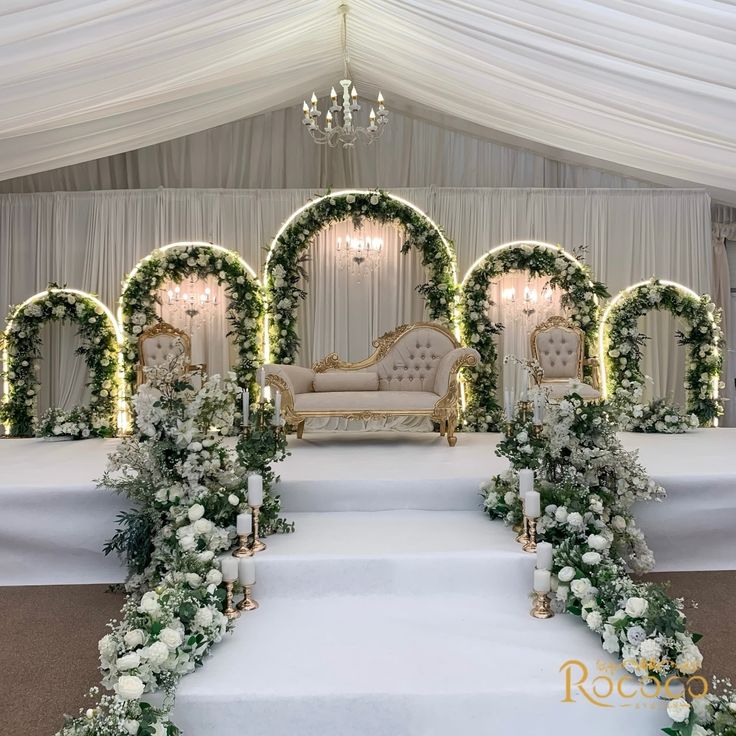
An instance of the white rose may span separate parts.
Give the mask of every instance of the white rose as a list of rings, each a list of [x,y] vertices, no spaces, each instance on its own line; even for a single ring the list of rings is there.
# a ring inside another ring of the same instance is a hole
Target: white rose
[[[189,508],[188,513],[188,517],[190,521],[194,522],[202,518],[205,512],[203,505],[196,503]]]
[[[201,518],[194,522],[193,527],[196,534],[202,535],[209,534],[212,530],[214,526],[213,522],[206,519]]]
[[[511,491],[507,491],[504,496],[504,500],[507,506],[512,506],[515,502],[517,497],[515,493]]]
[[[555,518],[558,523],[565,523],[568,518],[568,513],[567,508],[563,506],[558,508],[555,512]]]
[[[558,573],[558,578],[561,582],[565,583],[569,582],[574,579],[576,573],[574,568],[570,566],[564,566]]]
[[[211,625],[213,620],[213,614],[210,608],[204,607],[206,608],[199,608],[195,615],[194,621],[195,625],[202,628],[207,627]]]
[[[112,658],[116,653],[117,647],[112,635],[108,634],[98,641],[98,650],[100,655],[105,658],[108,659]]]
[[[632,597],[627,600],[625,608],[625,613],[632,618],[640,618],[646,615],[649,605],[647,600],[639,597]]]
[[[567,520],[568,525],[575,528],[582,528],[584,522],[581,514],[577,512],[573,512],[568,515]]]
[[[185,577],[187,583],[193,588],[197,588],[201,586],[202,580],[201,576],[195,573],[187,573]]]
[[[177,630],[167,627],[163,628],[159,634],[159,641],[163,642],[169,649],[173,650],[177,648],[181,645],[183,640],[181,634]]]
[[[134,629],[127,632],[126,633],[123,638],[125,644],[128,648],[133,649],[144,644],[145,636],[143,629]]]
[[[591,565],[596,565],[600,563],[601,559],[600,553],[594,551],[590,551],[582,554],[582,560],[584,564]]]
[[[238,497],[234,494],[230,494],[228,497],[228,501],[230,505],[235,506],[239,505],[240,502]]]
[[[131,736],[135,736],[138,732],[139,726],[139,721],[131,719],[127,719],[123,721],[123,727],[127,733]]]
[[[602,619],[602,615],[597,611],[591,611],[586,618],[586,622],[589,628],[594,631],[599,631],[603,623]]]
[[[675,663],[678,670],[684,674],[690,675],[695,673],[701,668],[703,659],[702,655],[699,650],[694,644],[683,651],[676,659]]]
[[[147,591],[142,597],[138,609],[140,612],[148,614],[151,616],[157,616],[161,609],[158,599],[158,595],[153,591]]]
[[[619,515],[615,515],[611,520],[611,524],[614,529],[618,531],[623,531],[626,527],[626,523],[625,518]]]
[[[690,712],[690,706],[684,698],[677,698],[668,702],[667,709],[667,715],[675,722],[679,723],[684,722],[689,718]]]
[[[219,570],[213,569],[207,573],[205,581],[206,585],[212,585],[219,586],[222,581],[222,574]]]
[[[193,536],[189,535],[182,537],[179,541],[179,545],[183,551],[190,551],[194,549],[196,542]]]
[[[571,590],[576,597],[582,598],[590,591],[591,585],[590,581],[586,578],[580,578],[572,581],[570,586]]]
[[[143,681],[137,675],[121,675],[115,686],[116,693],[124,700],[132,700],[139,699],[143,693],[145,688]]]
[[[137,668],[140,664],[140,655],[135,652],[131,652],[119,658],[116,663],[117,669],[121,671],[124,671]]]
[[[165,643],[161,641],[157,641],[150,645],[145,651],[145,657],[152,665],[157,666],[162,664],[169,658],[169,649]]]
[[[600,535],[593,534],[588,536],[587,543],[589,547],[594,550],[605,550],[608,546],[608,541],[604,536]]]

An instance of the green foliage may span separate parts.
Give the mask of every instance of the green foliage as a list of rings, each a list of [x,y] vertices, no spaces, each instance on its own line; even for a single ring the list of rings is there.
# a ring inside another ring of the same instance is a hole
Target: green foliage
[[[299,301],[307,295],[300,285],[305,276],[303,263],[313,238],[325,228],[336,222],[351,220],[355,228],[361,228],[365,220],[396,225],[404,230],[406,239],[402,246],[402,253],[408,253],[412,248],[419,251],[428,274],[428,281],[418,286],[417,290],[425,299],[430,319],[452,327],[456,290],[454,268],[454,253],[448,249],[438,228],[413,208],[381,191],[362,193],[352,193],[329,196],[316,201],[302,212],[280,235],[267,263],[267,298],[270,321],[271,351],[277,363],[294,363],[300,344],[296,328],[296,313]]]

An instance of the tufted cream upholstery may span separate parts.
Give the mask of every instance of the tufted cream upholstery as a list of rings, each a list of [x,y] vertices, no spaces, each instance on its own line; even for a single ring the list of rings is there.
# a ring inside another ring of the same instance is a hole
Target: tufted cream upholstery
[[[178,335],[172,334],[158,334],[142,338],[141,344],[141,359],[143,366],[150,367],[160,365],[165,362],[168,358],[185,353],[186,349],[182,340]]]
[[[402,391],[435,391],[435,380],[438,366],[443,356],[453,350],[455,346],[447,335],[429,328],[419,328],[400,337],[385,358],[377,363],[376,368],[379,380],[379,390]]]
[[[578,370],[582,360],[582,343],[577,333],[560,327],[552,327],[536,333],[536,344],[537,360],[542,368],[545,381],[573,378],[579,378]]]

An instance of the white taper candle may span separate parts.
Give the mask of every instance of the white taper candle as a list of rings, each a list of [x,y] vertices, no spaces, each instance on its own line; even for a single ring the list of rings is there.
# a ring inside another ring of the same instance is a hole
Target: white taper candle
[[[519,487],[519,495],[522,501],[528,492],[534,490],[534,471],[530,469],[522,469],[518,471]]]
[[[243,418],[242,423],[244,427],[250,426],[249,425],[250,399],[249,391],[247,388],[243,390],[242,399],[242,412]]]

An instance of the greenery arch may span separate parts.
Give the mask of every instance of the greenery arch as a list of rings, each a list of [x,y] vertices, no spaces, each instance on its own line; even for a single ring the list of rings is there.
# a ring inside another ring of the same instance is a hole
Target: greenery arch
[[[344,190],[322,196],[309,202],[290,216],[272,241],[266,262],[265,275],[268,308],[266,337],[268,341],[266,352],[275,363],[293,363],[297,355],[300,343],[297,335],[295,314],[298,300],[305,298],[306,292],[299,287],[300,279],[305,275],[302,263],[313,239],[324,228],[334,223],[350,219],[357,228],[366,220],[374,220],[381,223],[393,223],[404,229],[406,236],[401,253],[407,253],[413,248],[419,251],[428,274],[428,282],[417,286],[417,291],[424,296],[428,306],[430,319],[451,328],[454,324],[454,312],[457,288],[454,249],[437,224],[410,202],[383,191]]]
[[[69,321],[78,325],[78,333],[82,340],[78,353],[84,356],[88,369],[91,398],[89,407],[77,407],[69,412],[51,408],[44,416],[41,425],[59,423],[75,427],[62,433],[79,437],[115,435],[120,396],[118,380],[120,329],[110,310],[95,295],[51,283],[47,289],[32,296],[10,312],[2,338],[4,399],[0,407],[0,416],[10,437],[32,437],[36,429],[35,416],[39,381],[36,371],[36,365],[41,356],[40,330],[45,323],[51,321]]]
[[[602,394],[621,410],[623,424],[629,429],[640,429],[639,401],[645,380],[640,368],[642,347],[647,337],[638,331],[637,320],[651,310],[667,310],[685,321],[689,328],[689,333],[677,332],[678,342],[688,348],[688,366],[686,372],[687,412],[695,416],[701,425],[712,424],[723,411],[718,399],[719,377],[722,367],[720,314],[709,295],[699,296],[687,287],[675,282],[653,279],[629,287],[616,295],[605,311],[600,330],[600,353],[604,357]],[[671,416],[677,416],[678,409],[669,407]],[[643,431],[668,431],[654,427]]]
[[[589,351],[595,351],[600,313],[598,299],[608,296],[605,285],[592,279],[589,267],[560,247],[537,241],[515,241],[495,247],[475,262],[468,271],[462,282],[460,294],[460,328],[463,342],[479,351],[481,358],[479,365],[465,369],[466,402],[463,428],[476,431],[493,431],[499,427],[500,408],[496,400],[497,378],[497,352],[493,337],[503,330],[503,323],[493,323],[488,316],[488,286],[495,279],[511,271],[525,271],[534,276],[548,277],[550,285],[562,290],[562,303],[568,310],[571,320],[583,330]]]
[[[215,275],[219,285],[225,284],[228,300],[227,317],[238,352],[238,361],[234,369],[241,386],[249,385],[254,381],[256,369],[260,361],[260,331],[263,315],[263,302],[260,284],[254,271],[239,255],[218,245],[202,242],[178,242],[157,249],[139,262],[124,282],[119,309],[119,319],[122,326],[124,343],[123,348],[126,379],[130,390],[135,385],[138,360],[138,337],[148,327],[160,320],[155,307],[161,302],[156,293],[166,280],[178,282],[191,276],[202,278]]]

